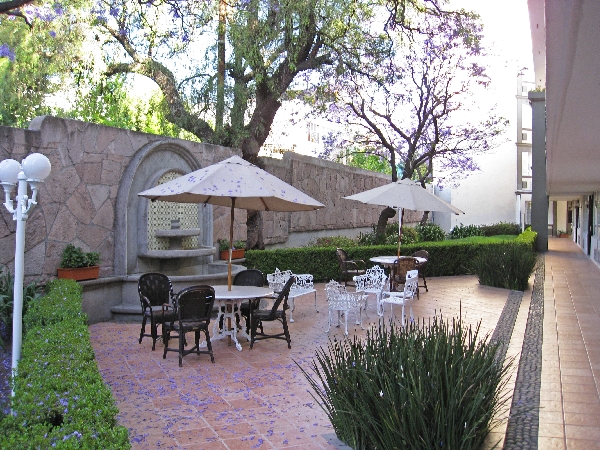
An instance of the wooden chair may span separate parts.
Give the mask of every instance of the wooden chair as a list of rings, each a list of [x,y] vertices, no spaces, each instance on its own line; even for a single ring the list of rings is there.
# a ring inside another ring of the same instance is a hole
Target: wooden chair
[[[350,260],[346,251],[340,248],[336,248],[336,254],[340,269],[340,275],[338,281],[341,282],[343,281],[345,286],[347,286],[349,281],[355,276],[362,275],[366,274],[366,263],[362,260]]]
[[[156,342],[159,338],[157,330],[158,323],[164,325],[165,321],[171,320],[175,317],[176,309],[173,301],[175,297],[169,277],[161,273],[147,273],[140,276],[138,283],[138,290],[142,311],[142,324],[139,339],[139,343],[141,344],[143,337],[152,337],[152,349],[154,352]],[[150,333],[146,334],[146,324],[149,318],[150,322]],[[163,305],[167,305],[168,307],[163,309]]]
[[[408,271],[417,269],[416,263],[416,259],[412,257],[401,257],[395,261],[391,268],[390,278],[391,280],[391,291],[397,291],[401,288],[399,287],[404,285],[406,280],[406,275]]]

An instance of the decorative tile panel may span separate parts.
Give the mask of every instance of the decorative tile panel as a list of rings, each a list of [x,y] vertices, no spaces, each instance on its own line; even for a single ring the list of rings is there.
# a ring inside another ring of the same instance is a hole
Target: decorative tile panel
[[[160,201],[155,201],[149,203],[148,212],[148,250],[169,250],[169,238],[158,238],[154,235],[156,230],[167,230],[171,229],[171,220],[179,219],[181,229],[198,228],[198,204],[190,203],[180,203]],[[198,236],[190,236],[182,239],[182,249],[191,249],[198,248]],[[172,171],[164,174],[158,181],[156,185],[159,185],[177,178],[183,174]]]

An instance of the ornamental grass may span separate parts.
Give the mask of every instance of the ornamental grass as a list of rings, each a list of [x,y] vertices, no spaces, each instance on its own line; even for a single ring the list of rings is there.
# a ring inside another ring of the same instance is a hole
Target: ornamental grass
[[[312,374],[302,370],[314,391],[313,396],[327,414],[338,438],[354,449],[479,449],[507,402],[505,387],[512,361],[497,361],[496,352],[500,343],[490,343],[487,336],[479,337],[479,324],[474,328],[465,326],[458,317],[449,322],[441,317],[433,317],[428,323],[414,324],[401,328],[393,324],[369,331],[365,340],[330,341],[327,349],[319,348],[312,366]]]
[[[537,256],[533,250],[528,246],[515,243],[501,244],[503,245],[487,246],[482,248],[472,262],[472,270],[478,277],[480,284],[489,286],[522,291],[527,290],[529,279],[536,268]]]

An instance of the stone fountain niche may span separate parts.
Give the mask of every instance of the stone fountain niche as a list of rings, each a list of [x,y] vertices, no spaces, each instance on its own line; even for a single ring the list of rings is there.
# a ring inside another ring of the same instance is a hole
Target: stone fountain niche
[[[207,263],[201,257],[212,256],[215,250],[212,245],[204,245],[208,240],[202,238],[213,229],[207,230],[198,226],[204,223],[204,216],[209,214],[207,205],[155,201],[148,203],[146,211],[147,235],[147,242],[141,246],[141,250],[138,256],[146,261],[146,263],[157,267],[157,271],[174,275],[193,275],[198,274],[198,265]],[[177,171],[168,171],[159,178],[155,185],[159,185],[177,178],[184,174]]]
[[[110,307],[111,318],[118,321],[139,320],[141,311],[137,285],[141,273],[160,272],[170,276],[175,293],[194,284],[224,284],[227,280],[227,266],[221,262],[212,262],[216,251],[213,245],[213,205],[153,201],[137,196],[138,193],[162,183],[199,169],[201,165],[193,154],[175,141],[167,139],[142,146],[128,165],[121,180],[117,197],[116,234],[114,262],[115,275],[120,278],[122,303]],[[224,156],[210,155],[204,164],[213,164],[213,159],[221,160]],[[98,297],[105,299],[107,295],[102,285],[98,290]],[[241,266],[234,266],[235,271],[241,270]],[[100,279],[99,283],[109,283]]]
[[[117,211],[125,211],[124,215],[117,213],[117,228],[124,231],[117,234],[115,245],[115,274],[136,278],[141,274],[149,272],[160,272],[172,277],[184,277],[186,283],[208,280],[214,282],[214,275],[221,276],[225,271],[222,264],[212,263],[215,252],[213,241],[213,209],[212,205],[151,201],[136,195],[140,192],[199,169],[201,165],[195,155],[176,142],[166,139],[146,145],[139,150],[126,169],[119,188]]]

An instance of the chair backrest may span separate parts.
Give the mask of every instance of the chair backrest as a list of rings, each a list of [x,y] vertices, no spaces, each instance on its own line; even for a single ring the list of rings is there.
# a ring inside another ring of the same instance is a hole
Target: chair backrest
[[[215,292],[213,287],[208,285],[196,285],[184,289],[178,293],[177,297],[178,311],[178,317],[179,321],[203,321],[209,323],[215,299]]]
[[[262,287],[264,284],[264,275],[260,270],[256,269],[245,269],[235,275],[232,284],[240,286],[253,286]]]
[[[411,257],[405,257],[403,258],[397,259],[392,268],[392,272],[395,280],[399,280],[403,282],[406,276],[407,272],[411,270],[415,270],[417,266],[415,258]]]
[[[422,258],[429,259],[429,252],[425,250],[421,249],[423,250],[419,250],[412,254],[413,257],[418,257]]]
[[[365,274],[367,278],[366,287],[368,289],[374,289],[383,288],[387,281],[387,277],[383,268],[379,266],[375,266],[366,270]]]
[[[142,275],[141,275],[138,281],[138,291],[142,305],[144,308],[145,299],[150,304],[146,306],[159,306],[163,304],[167,304],[171,302],[173,295],[172,284],[168,276],[161,273],[147,273]]]
[[[340,264],[342,264],[348,261],[348,255],[346,251],[340,248],[337,248],[336,251],[336,255]]]
[[[312,290],[314,287],[313,278],[313,274],[298,274],[293,276],[297,278],[295,282],[290,289],[295,292]]]
[[[404,299],[414,298],[417,292],[418,288],[418,270],[411,270],[406,273],[406,282],[405,282],[403,295]]]
[[[290,291],[292,284],[296,281],[296,277],[292,275],[286,282],[283,288],[279,294],[273,305],[271,309],[270,317],[274,317],[282,302],[284,302],[284,310],[288,308],[287,301]]]
[[[325,288],[328,307],[331,310],[349,310],[358,306],[364,297],[361,293],[351,293],[347,291],[346,286],[333,280],[326,284]]]
[[[291,270],[280,271],[277,267],[275,272],[271,274],[267,274],[266,278],[270,288],[279,293],[283,288],[288,279],[293,275]]]

